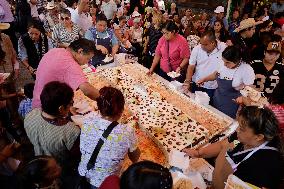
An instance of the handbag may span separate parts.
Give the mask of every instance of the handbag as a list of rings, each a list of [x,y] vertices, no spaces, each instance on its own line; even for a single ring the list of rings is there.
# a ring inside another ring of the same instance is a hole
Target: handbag
[[[104,143],[104,139],[103,141],[102,137],[106,140],[114,128],[118,125],[118,123],[117,121],[113,121],[107,128],[102,135],[102,136],[99,140],[94,150],[88,163],[87,164],[87,171],[88,171],[95,166],[96,160],[100,150]],[[91,187],[91,185],[87,180],[85,176],[81,176],[80,183],[80,187],[79,185],[78,189],[90,189]]]

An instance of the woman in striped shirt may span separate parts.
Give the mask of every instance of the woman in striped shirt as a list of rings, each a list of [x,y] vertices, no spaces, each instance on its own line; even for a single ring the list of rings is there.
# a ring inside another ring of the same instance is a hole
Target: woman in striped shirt
[[[70,11],[66,9],[62,9],[60,12],[60,18],[61,22],[59,24],[55,25],[53,29],[52,35],[53,41],[54,39],[57,44],[57,47],[65,48],[69,46],[69,44],[75,40],[79,39],[82,35],[82,31],[77,24],[73,23],[71,20],[71,15]]]

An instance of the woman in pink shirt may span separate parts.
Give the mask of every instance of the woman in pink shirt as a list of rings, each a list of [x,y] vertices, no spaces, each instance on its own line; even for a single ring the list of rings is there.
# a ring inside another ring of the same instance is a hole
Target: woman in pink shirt
[[[174,72],[182,73],[180,77],[176,78],[177,81],[183,82],[185,78],[185,74],[182,74],[186,69],[188,64],[190,53],[189,47],[186,39],[178,33],[178,28],[176,24],[172,21],[168,21],[163,25],[162,30],[163,35],[160,39],[157,46],[153,62],[148,74],[151,75],[154,71],[155,67],[160,63],[160,71],[159,75],[164,78],[168,80],[173,80],[166,74],[169,72],[176,71]]]

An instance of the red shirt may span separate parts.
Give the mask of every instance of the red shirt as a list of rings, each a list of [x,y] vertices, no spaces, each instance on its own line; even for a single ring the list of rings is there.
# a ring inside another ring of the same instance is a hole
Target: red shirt
[[[120,179],[119,177],[115,175],[110,175],[112,176],[108,176],[103,182],[99,188],[100,189],[119,189],[120,187],[120,183],[119,185]]]
[[[169,54],[168,51],[168,47],[167,43],[168,43],[164,36],[161,37],[159,41],[156,49],[155,54],[161,57],[160,62],[160,66],[163,71],[167,73],[167,72],[174,71],[179,67],[182,62],[183,58],[189,58],[190,56],[190,51],[189,46],[186,39],[182,36],[180,34],[176,34],[176,37],[172,40],[169,41]]]
[[[272,110],[276,117],[279,123],[280,130],[282,131],[282,135],[284,135],[284,105],[269,105],[268,108]]]

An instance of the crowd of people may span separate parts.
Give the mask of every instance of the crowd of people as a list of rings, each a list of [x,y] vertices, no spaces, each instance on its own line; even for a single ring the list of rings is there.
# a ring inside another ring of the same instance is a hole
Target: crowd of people
[[[104,60],[119,53],[128,53],[138,57],[138,62],[149,69],[148,77],[155,73],[169,81],[176,80],[182,83],[184,93],[199,91],[207,93],[210,99],[210,105],[237,121],[239,125],[236,131],[226,139],[199,149],[184,149],[185,154],[193,158],[214,158],[214,168],[212,187],[216,189],[223,189],[229,174],[233,174],[244,181],[259,187],[272,189],[283,188],[284,149],[284,4],[282,0],[256,7],[252,0],[247,0],[243,8],[237,7],[227,15],[224,6],[217,6],[213,12],[197,12],[192,8],[178,7],[173,1],[168,8],[160,1],[95,0],[86,0],[1,0],[0,5],[0,64],[4,70],[6,65],[11,65],[14,79],[18,77],[25,68],[35,81],[21,86],[25,89],[20,92],[7,89],[4,78],[0,78],[0,187],[10,189],[63,188],[138,189],[142,188],[169,189],[174,188],[172,176],[169,169],[150,161],[139,161],[141,150],[137,147],[138,140],[134,129],[118,122],[122,115],[125,105],[124,96],[120,90],[107,86],[98,90],[89,83],[82,70],[81,65],[89,64],[95,67],[112,62]],[[97,102],[99,114],[94,114],[85,120],[80,129],[69,117],[78,114],[73,106],[75,90],[81,90],[84,95]],[[269,105],[262,107],[252,106],[250,100],[242,96],[240,90],[247,86],[253,87],[268,99]],[[119,176],[120,166],[127,154],[133,164]],[[18,130],[13,120],[15,113],[22,120]],[[178,72],[180,76],[174,79],[168,76],[169,72]],[[21,99],[16,112],[10,105]]]

